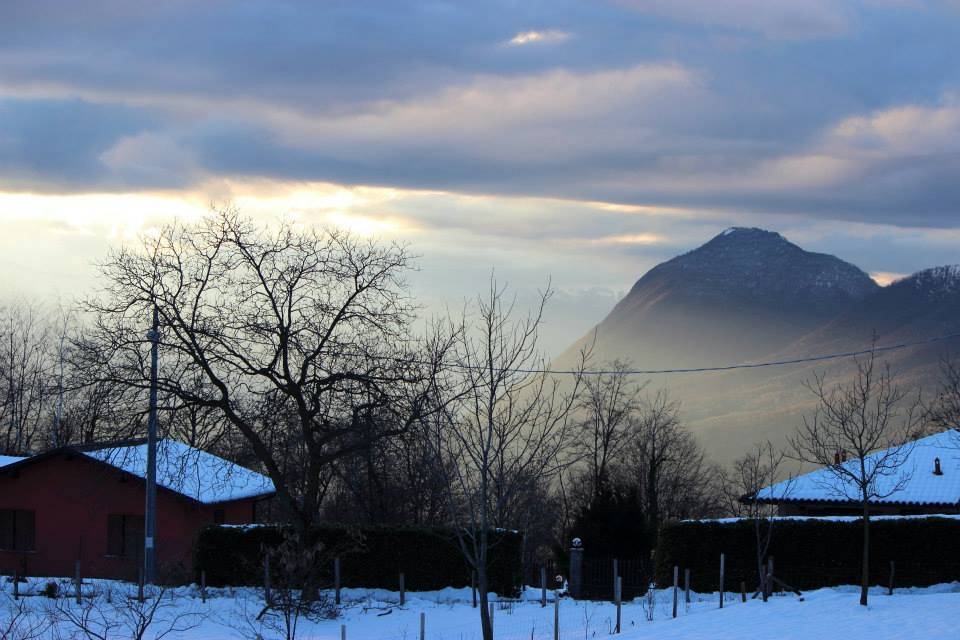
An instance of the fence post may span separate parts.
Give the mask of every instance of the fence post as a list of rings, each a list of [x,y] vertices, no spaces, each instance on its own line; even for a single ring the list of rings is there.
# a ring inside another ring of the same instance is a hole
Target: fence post
[[[477,600],[476,571],[471,572],[471,584],[472,604],[472,608],[477,608]]]
[[[264,556],[264,593],[265,603],[268,607],[272,605],[272,599],[270,579],[270,559],[268,554]]]
[[[556,596],[554,603],[554,640],[560,640],[559,617],[559,607],[560,601],[559,596]]]
[[[540,568],[541,594],[541,607],[546,607],[547,599],[547,586],[546,567],[542,566]]]
[[[772,555],[768,557],[768,588],[771,597],[774,591],[774,558]]]
[[[494,613],[495,609],[494,602],[488,602],[489,613],[490,625],[492,630],[494,626]]]
[[[583,548],[580,546],[573,546],[570,551],[569,586],[569,593],[575,599],[579,598],[582,593],[583,565]]]
[[[691,576],[689,567],[684,570],[684,583],[685,601],[686,605],[690,603],[690,578]]]
[[[724,605],[725,574],[725,554],[721,552],[720,559],[720,581],[719,585],[720,593],[719,608],[723,609]]]
[[[420,631],[419,640],[425,640],[425,613],[421,611],[420,616]]]
[[[342,623],[340,629],[341,633],[340,634],[341,640],[346,640],[347,635],[346,632],[346,625]]]
[[[888,591],[888,595],[893,595],[894,589],[895,567],[895,563],[892,559],[889,564],[890,564],[890,570]]]
[[[403,572],[400,572],[399,576],[400,602],[400,606],[405,606],[405,576]]]
[[[207,598],[206,587],[206,574],[205,570],[201,570],[201,598],[203,603],[205,603]]]
[[[619,575],[619,563],[617,558],[612,559],[613,577],[613,587],[614,595],[615,597],[616,590],[617,578]]]
[[[746,603],[747,599],[746,592],[746,585],[745,581],[741,581],[740,585],[741,591],[741,599],[743,603]]]
[[[19,600],[19,570],[15,569],[13,573],[13,595],[15,600]]]
[[[772,589],[771,585],[772,581],[772,559],[768,558],[766,570],[762,584],[762,590],[763,602],[767,602],[769,597],[772,593]]]
[[[679,567],[675,565],[673,572],[673,596],[672,617],[675,618],[677,617],[678,602],[678,589],[679,571]]]
[[[621,633],[621,616],[622,594],[622,577],[617,575],[615,593],[616,609],[616,622],[615,633]]]
[[[75,600],[77,604],[81,604],[81,564],[79,558],[75,563]]]
[[[341,602],[341,566],[340,557],[336,556],[334,559],[334,576],[335,598],[335,604],[340,606]]]

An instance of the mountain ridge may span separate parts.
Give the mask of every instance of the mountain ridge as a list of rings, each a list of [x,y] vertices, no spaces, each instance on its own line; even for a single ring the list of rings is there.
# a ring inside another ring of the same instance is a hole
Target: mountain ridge
[[[901,342],[960,332],[960,265],[926,268],[881,288],[863,270],[834,256],[806,251],[775,232],[734,226],[696,248],[657,265],[643,275],[603,321],[566,351],[557,362],[566,363],[582,345],[594,342],[594,363],[620,358],[630,360],[637,369],[693,368],[805,357],[868,348],[875,337],[882,343]],[[850,378],[852,361],[841,361],[709,374],[682,374],[652,381],[655,386],[667,387],[682,404],[683,417],[720,462],[729,462],[743,453],[753,442],[768,439],[781,443],[814,405],[803,384],[815,371],[827,375],[830,384]],[[900,371],[906,384],[934,385],[940,358],[950,345],[941,343],[916,346],[883,355]]]

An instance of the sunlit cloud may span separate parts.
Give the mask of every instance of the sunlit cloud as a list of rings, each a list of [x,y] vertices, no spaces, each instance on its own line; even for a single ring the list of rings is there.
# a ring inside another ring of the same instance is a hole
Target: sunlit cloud
[[[363,237],[380,237],[394,233],[399,230],[400,226],[398,222],[388,219],[377,219],[369,216],[355,215],[340,211],[334,211],[327,214],[325,218],[328,223],[344,229],[353,234]]]
[[[614,235],[597,238],[593,238],[586,241],[590,244],[599,245],[653,245],[667,242],[668,238],[665,235],[653,233],[639,233],[637,234],[630,234]]]
[[[565,41],[572,36],[569,32],[559,30],[550,29],[546,30],[534,30],[519,32],[505,44],[512,46],[519,46],[540,43],[556,43]]]

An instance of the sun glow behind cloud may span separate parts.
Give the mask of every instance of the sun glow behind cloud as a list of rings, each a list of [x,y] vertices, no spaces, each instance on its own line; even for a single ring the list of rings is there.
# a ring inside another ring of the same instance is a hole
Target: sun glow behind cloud
[[[874,281],[881,286],[887,286],[896,281],[910,274],[879,271],[876,271],[869,274]]]

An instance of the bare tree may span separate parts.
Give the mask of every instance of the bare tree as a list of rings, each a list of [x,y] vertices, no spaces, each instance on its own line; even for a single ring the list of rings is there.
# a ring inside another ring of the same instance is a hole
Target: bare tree
[[[942,357],[940,363],[940,386],[935,397],[928,408],[928,420],[931,427],[939,430],[960,428],[960,357],[948,354]]]
[[[680,404],[672,399],[664,389],[647,395],[641,402],[629,443],[626,447],[621,468],[626,478],[624,484],[637,487],[649,532],[655,537],[661,523],[667,519],[687,517],[704,517],[718,512],[720,507],[720,494],[719,469],[707,461],[705,453],[692,434],[685,429],[679,418]]]
[[[640,394],[645,384],[632,383],[629,375],[630,363],[620,360],[602,365],[603,375],[585,377],[582,384],[582,391],[576,407],[583,416],[577,427],[576,453],[587,462],[586,488],[582,499],[589,501],[609,484],[614,467],[620,460],[622,449],[629,443],[641,405]]]
[[[48,620],[31,612],[28,607],[26,599],[15,600],[6,593],[0,592],[0,640],[36,640],[46,636],[50,626]]]
[[[177,638],[200,625],[203,617],[199,612],[183,608],[165,589],[149,590],[142,600],[128,593],[118,598],[94,597],[77,606],[68,599],[59,599],[49,612],[57,638],[92,640],[143,640],[148,637],[157,640],[168,637]]]
[[[30,454],[34,446],[44,446],[45,414],[51,390],[52,363],[50,357],[52,328],[41,305],[18,299],[0,308],[0,423],[0,451],[18,454]]]
[[[464,558],[477,574],[483,639],[493,640],[488,608],[490,533],[492,527],[519,527],[528,516],[529,497],[556,476],[562,464],[562,453],[569,444],[573,410],[581,377],[576,373],[572,385],[565,387],[557,376],[535,372],[548,368],[537,348],[537,336],[549,290],[542,296],[539,308],[522,318],[492,277],[487,295],[478,300],[475,323],[463,318],[451,333],[457,337],[452,356],[457,379],[447,389],[454,397],[435,426],[436,458],[447,478],[451,512]]]
[[[819,405],[811,417],[804,417],[802,426],[789,441],[797,459],[803,462],[824,466],[829,480],[823,488],[835,498],[859,505],[862,512],[863,530],[861,591],[860,604],[866,606],[868,601],[870,545],[870,512],[872,502],[892,496],[903,488],[910,478],[910,470],[904,466],[912,449],[911,439],[922,425],[924,420],[919,391],[915,396],[898,386],[889,366],[877,362],[876,353],[871,351],[869,355],[856,361],[857,371],[853,381],[827,388],[823,374],[817,374],[806,384],[818,400]]]
[[[302,533],[318,519],[334,463],[384,438],[401,434],[432,410],[431,389],[442,358],[442,344],[413,338],[411,329],[415,308],[406,294],[403,278],[411,259],[403,247],[358,240],[335,229],[316,230],[281,221],[272,227],[258,226],[231,210],[218,212],[193,226],[173,224],[144,239],[142,248],[116,250],[102,267],[107,285],[102,295],[87,305],[97,320],[91,338],[98,345],[107,379],[145,388],[147,364],[145,333],[154,307],[160,315],[162,353],[160,391],[185,406],[214,410],[239,434],[275,485],[279,499]]]
[[[732,472],[727,479],[726,486],[731,507],[738,515],[752,520],[755,537],[755,552],[759,590],[767,589],[765,566],[775,527],[773,517],[777,515],[780,504],[789,497],[794,483],[793,476],[781,480],[786,452],[775,449],[771,442],[767,442],[754,445],[754,449],[734,462]],[[765,489],[763,501],[758,500],[758,494]]]

